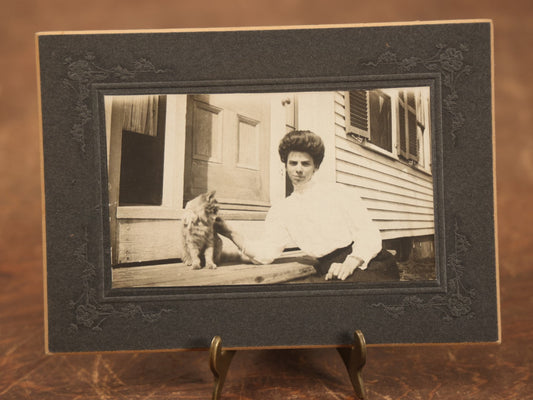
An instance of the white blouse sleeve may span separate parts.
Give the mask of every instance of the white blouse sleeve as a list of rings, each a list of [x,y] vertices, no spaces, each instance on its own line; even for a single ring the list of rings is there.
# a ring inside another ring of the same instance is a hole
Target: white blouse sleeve
[[[267,214],[264,226],[264,230],[260,240],[245,240],[243,252],[255,263],[260,264],[270,264],[281,255],[284,249],[290,244],[291,240],[290,236],[284,223],[284,219],[280,208],[273,206]]]
[[[366,269],[369,261],[377,255],[382,250],[382,239],[381,234],[377,226],[371,217],[366,206],[356,192],[347,188],[343,188],[342,202],[348,216],[347,221],[354,242],[352,254],[362,259],[365,262],[358,268]]]

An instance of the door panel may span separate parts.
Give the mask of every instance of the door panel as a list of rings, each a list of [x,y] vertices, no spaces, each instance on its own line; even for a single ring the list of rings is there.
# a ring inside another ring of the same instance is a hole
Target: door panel
[[[253,120],[239,115],[238,117],[239,121],[238,130],[238,144],[237,167],[250,169],[258,171],[260,170],[259,156],[260,136],[260,121]]]
[[[270,101],[267,96],[242,94],[189,95],[188,102],[185,177],[185,202],[204,192],[216,190],[218,200],[224,209],[226,205],[244,204],[269,206],[269,183]]]
[[[193,110],[193,119],[194,135],[192,135],[193,147],[193,151],[192,155],[193,159],[211,162],[222,162],[222,149],[223,119],[222,109],[200,102],[195,102]]]

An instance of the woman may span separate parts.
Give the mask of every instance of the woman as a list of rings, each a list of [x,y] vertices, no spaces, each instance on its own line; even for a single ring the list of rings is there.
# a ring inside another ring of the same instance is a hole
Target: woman
[[[236,244],[239,249],[255,263],[268,264],[281,255],[284,249],[291,244],[297,246],[305,253],[317,259],[315,269],[328,280],[353,277],[357,280],[399,280],[398,268],[391,254],[383,250],[380,232],[371,219],[366,208],[360,199],[341,185],[317,183],[313,178],[324,157],[325,150],[323,142],[319,136],[309,131],[292,131],[285,135],[279,146],[280,159],[285,165],[288,176],[294,187],[293,194],[272,206],[267,215],[263,237],[259,240],[249,240],[230,228],[220,219],[217,224],[217,230]]]

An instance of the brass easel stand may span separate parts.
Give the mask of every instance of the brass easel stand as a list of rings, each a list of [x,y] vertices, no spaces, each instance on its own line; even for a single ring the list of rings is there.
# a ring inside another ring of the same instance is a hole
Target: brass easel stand
[[[236,350],[222,350],[221,343],[221,339],[219,336],[215,336],[212,340],[210,348],[210,368],[215,378],[212,400],[217,400],[220,398],[220,394],[232,359],[235,354]]]
[[[366,342],[364,336],[360,330],[356,330],[354,336],[354,344],[348,348],[337,348],[338,352],[339,352],[348,371],[349,377],[357,397],[360,399],[366,399],[366,392],[362,376],[362,369],[366,363],[366,357],[367,353],[366,346]]]
[[[363,335],[361,331],[357,330],[354,335],[354,344],[350,347],[341,347],[337,348],[347,369],[351,382],[357,397],[362,400],[366,399],[366,392],[361,373],[366,361],[366,343]],[[211,342],[210,351],[210,367],[215,379],[212,400],[219,400],[223,385],[232,359],[236,352],[235,350],[222,350],[221,345],[221,337],[215,336]]]

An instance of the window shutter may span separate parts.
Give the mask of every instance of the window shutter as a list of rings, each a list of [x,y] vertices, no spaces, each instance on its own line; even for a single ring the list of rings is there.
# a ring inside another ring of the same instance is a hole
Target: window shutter
[[[408,114],[408,159],[411,160],[418,161],[418,150],[417,127],[417,122],[416,113],[409,111]]]
[[[365,90],[355,90],[347,92],[345,96],[345,106],[346,128],[347,135],[354,135],[368,139],[370,138],[369,125],[369,119],[368,92]]]
[[[417,119],[417,112],[414,93],[408,92],[406,96],[402,93],[400,93],[399,109],[399,156],[407,160],[417,162],[419,158],[418,156]]]
[[[407,159],[408,157],[407,139],[406,118],[406,110],[401,101],[400,100],[399,107],[399,153],[400,157]]]

